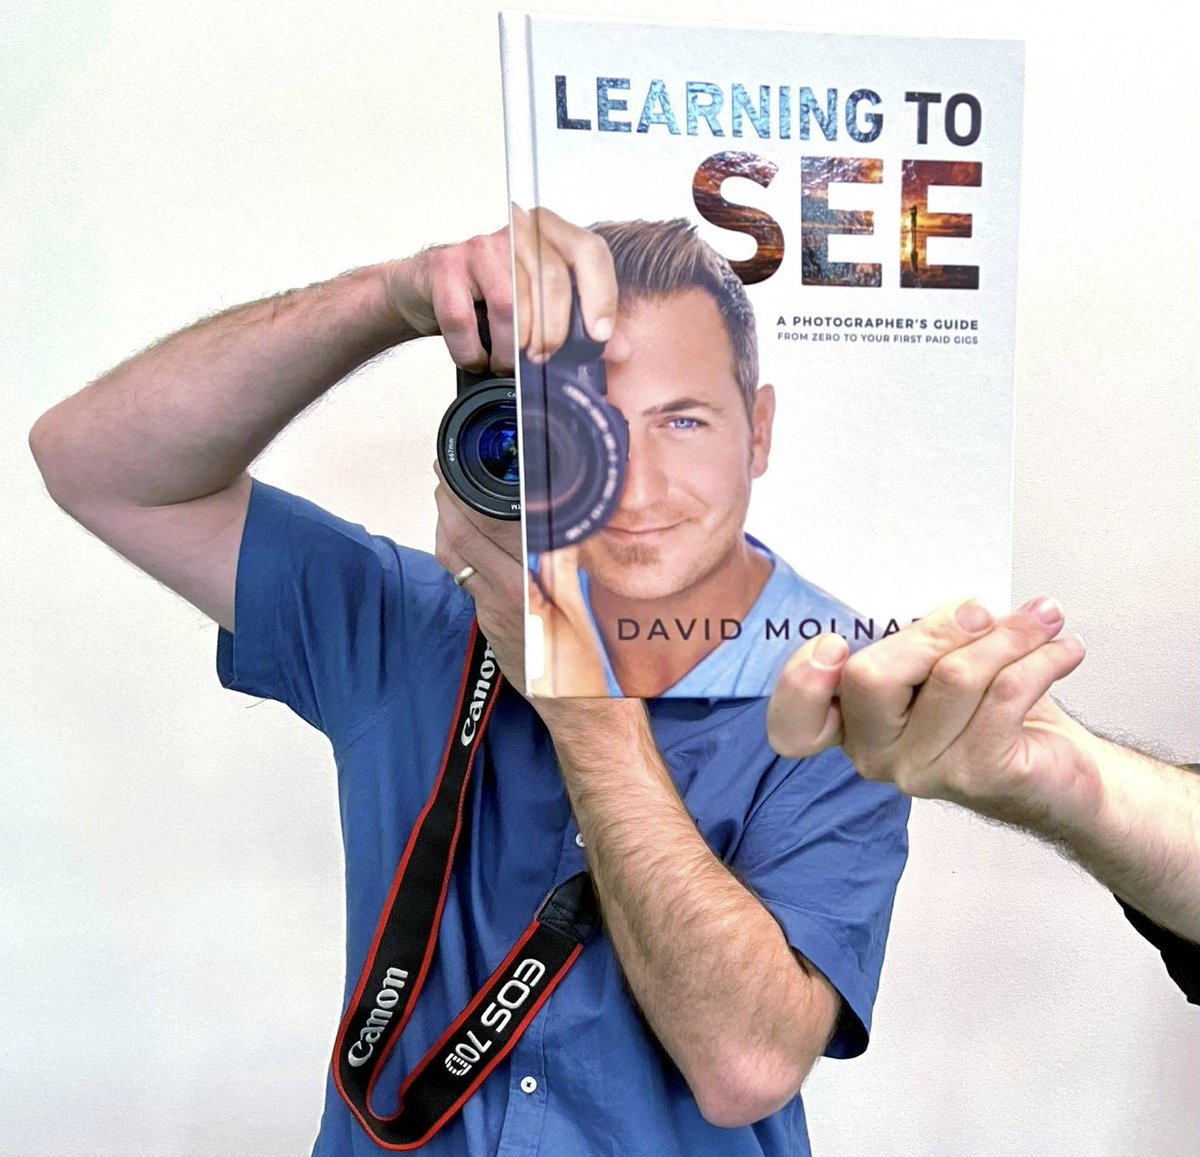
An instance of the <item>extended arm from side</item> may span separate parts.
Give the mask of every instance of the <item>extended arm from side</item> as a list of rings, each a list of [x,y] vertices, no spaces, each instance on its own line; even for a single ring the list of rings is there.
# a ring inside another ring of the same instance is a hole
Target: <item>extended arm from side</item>
[[[1163,927],[1192,942],[1200,944],[1200,774],[1093,735],[1093,756],[1107,805],[1097,823],[1078,826],[1066,845],[1071,854],[1119,897]]]
[[[1061,709],[1048,695],[1051,685],[1083,661],[1083,645],[1075,636],[1060,637],[1064,614],[1054,601],[1040,598],[997,621],[975,601],[945,607],[903,631],[850,657],[843,639],[826,635],[813,640],[792,659],[773,697],[768,718],[772,744],[780,752],[798,757],[841,743],[864,777],[892,782],[909,795],[950,800],[986,816],[1019,826],[1063,848],[1117,895],[1162,926],[1191,941],[1200,942],[1200,776],[1095,735]]]

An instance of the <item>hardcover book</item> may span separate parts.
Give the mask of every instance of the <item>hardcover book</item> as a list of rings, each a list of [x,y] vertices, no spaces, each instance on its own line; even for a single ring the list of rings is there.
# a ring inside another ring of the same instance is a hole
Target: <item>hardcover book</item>
[[[789,656],[818,632],[838,632],[856,649],[890,634],[949,599],[973,595],[997,609],[1008,607],[1011,575],[1012,402],[1023,49],[1019,42],[830,34],[772,28],[689,27],[504,13],[501,18],[508,184],[534,292],[516,308],[564,338],[553,353],[521,351],[518,369],[520,476],[526,569],[527,681],[535,694],[736,698],[769,695]],[[581,301],[600,276],[615,277],[620,297],[613,327],[587,326]],[[596,258],[566,226],[589,230],[604,241],[614,272],[597,274]]]

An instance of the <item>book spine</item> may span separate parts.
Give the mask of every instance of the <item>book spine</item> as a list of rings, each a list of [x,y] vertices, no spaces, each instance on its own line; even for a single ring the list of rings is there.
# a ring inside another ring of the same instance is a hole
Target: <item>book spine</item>
[[[532,80],[532,54],[530,17],[525,13],[501,12],[500,17],[500,44],[508,192],[510,201],[528,209],[538,204],[536,161],[536,126]]]
[[[507,184],[510,206],[515,205],[527,210],[538,204],[536,125],[532,78],[531,17],[524,13],[505,11],[499,17],[501,72],[502,80]],[[530,613],[528,581],[523,584],[525,625],[525,676],[528,686],[545,675],[545,645],[543,623],[540,617]],[[519,363],[514,371],[517,377],[517,413],[518,429],[524,428]],[[528,537],[523,533],[523,573],[529,574]],[[514,303],[518,300],[516,289],[517,266],[514,247],[512,258]],[[520,458],[520,498],[524,509],[524,463]]]

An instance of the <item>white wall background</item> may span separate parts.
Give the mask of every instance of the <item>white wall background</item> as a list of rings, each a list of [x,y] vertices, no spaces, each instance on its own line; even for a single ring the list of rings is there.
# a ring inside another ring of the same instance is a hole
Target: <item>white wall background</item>
[[[212,673],[213,627],[71,524],[45,497],[24,442],[39,412],[126,355],[206,312],[434,242],[497,227],[505,211],[494,15],[488,4],[291,3],[8,0],[0,19],[0,519],[6,541],[0,579],[0,1154],[41,1157],[306,1153],[312,1140],[338,1007],[342,964],[341,874],[331,762],[324,741],[280,708],[220,691]],[[1021,36],[1028,41],[1017,422],[1016,596],[1056,595],[1092,652],[1062,697],[1094,724],[1158,742],[1180,757],[1200,757],[1198,696],[1200,224],[1193,43],[1178,27],[1186,6],[1153,0],[1116,11],[1045,0],[974,5],[863,0],[841,29]],[[1181,1155],[1199,1152],[1200,1011],[1188,1008],[1106,893],[1047,849],[946,808],[915,809],[911,866],[900,890],[872,1048],[862,1060],[821,1064],[806,1093],[818,1155],[961,1157]],[[432,434],[453,382],[442,353],[429,342],[372,367],[287,434],[259,464],[262,475],[415,545],[432,545]],[[663,0],[658,16],[779,21],[778,3]],[[564,0],[555,11],[597,10]]]

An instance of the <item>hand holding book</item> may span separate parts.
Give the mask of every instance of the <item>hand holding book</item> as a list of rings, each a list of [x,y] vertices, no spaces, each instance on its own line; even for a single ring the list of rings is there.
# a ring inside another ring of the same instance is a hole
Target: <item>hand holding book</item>
[[[997,621],[975,600],[946,605],[905,629],[849,657],[845,642],[827,634],[810,641],[789,661],[767,711],[771,744],[784,755],[803,756],[840,744],[866,778],[893,782],[908,795],[949,800],[1001,821],[1033,827],[1052,817],[1058,827],[1089,822],[1100,804],[1089,734],[1051,700],[1049,687],[1078,667],[1085,653],[1078,636],[1060,636],[1064,614],[1053,600],[1036,598]]]
[[[1200,934],[1200,865],[1196,834],[1200,816],[1200,780],[1193,767],[1178,766],[1097,734],[1066,713],[1049,695],[1050,688],[1081,664],[1085,650],[1078,636],[1060,636],[1064,613],[1055,601],[1041,597],[996,620],[976,601],[950,604],[850,658],[844,639],[826,633],[810,641],[789,663],[769,704],[767,720],[771,745],[788,757],[808,756],[840,743],[864,777],[892,783],[911,796],[946,800],[1035,834],[1067,853],[1120,898],[1135,926],[1161,949],[1172,975],[1196,1003]]]

